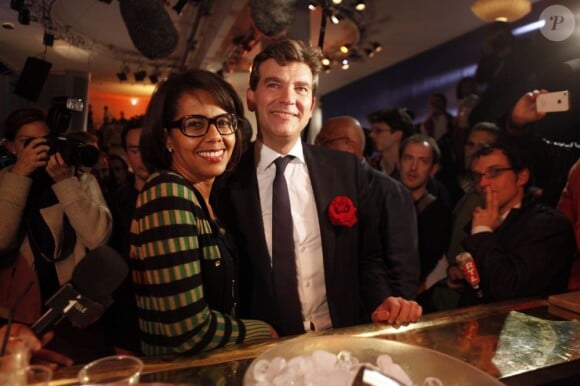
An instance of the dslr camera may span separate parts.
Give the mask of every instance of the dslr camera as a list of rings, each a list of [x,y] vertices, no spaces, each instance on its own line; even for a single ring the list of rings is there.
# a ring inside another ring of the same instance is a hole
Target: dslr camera
[[[45,144],[50,147],[48,154],[51,155],[56,153],[60,153],[65,163],[70,166],[81,166],[92,167],[98,162],[99,152],[97,148],[91,145],[75,140],[60,136],[48,136],[46,139]],[[33,138],[29,138],[23,143],[26,147]]]
[[[99,150],[95,147],[78,140],[74,140],[61,135],[68,129],[72,116],[73,112],[82,112],[84,108],[84,104],[82,99],[61,96],[53,98],[47,116],[47,125],[49,126],[51,135],[47,136],[45,144],[50,146],[49,155],[60,153],[66,164],[70,166],[81,166],[92,167],[97,163],[99,155]],[[30,141],[24,143],[25,147]]]

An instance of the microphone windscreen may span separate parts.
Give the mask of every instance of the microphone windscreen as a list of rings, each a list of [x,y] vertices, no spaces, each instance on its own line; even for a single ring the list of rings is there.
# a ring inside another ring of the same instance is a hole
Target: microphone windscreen
[[[115,250],[107,246],[102,246],[89,252],[76,266],[73,272],[71,281],[74,287],[83,295],[96,302],[107,301],[115,289],[117,289],[128,275],[129,269],[125,261]]]
[[[273,37],[278,35],[281,33],[293,23],[295,17],[296,5],[296,0],[250,0],[251,14],[253,20],[258,30],[267,36]]]
[[[171,54],[176,48],[178,41],[178,34],[172,21],[164,6],[164,2],[159,0],[119,0],[121,14],[128,31],[130,37],[135,47],[146,57],[150,59],[164,58]]]

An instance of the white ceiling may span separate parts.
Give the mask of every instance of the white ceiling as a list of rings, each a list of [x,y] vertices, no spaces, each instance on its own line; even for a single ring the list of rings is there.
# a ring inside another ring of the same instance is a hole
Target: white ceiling
[[[160,65],[162,70],[169,65],[183,64],[187,67],[201,67],[216,71],[233,48],[230,42],[232,34],[240,33],[240,25],[250,28],[248,0],[209,0],[208,16],[200,18],[200,27],[196,36],[196,50],[187,51],[187,39],[191,32],[198,9],[193,4],[187,5],[181,17],[171,8],[178,0],[165,0],[167,12],[171,17],[179,33],[179,45],[169,58],[153,63],[138,53],[132,43],[120,13],[118,1],[113,1],[109,4],[96,0],[26,0],[25,4],[33,2],[32,14],[42,15],[43,3],[45,8],[52,2],[50,18],[56,37],[54,46],[47,49],[46,60],[53,63],[52,72],[73,71],[91,72],[90,92],[132,95],[149,94],[153,88],[149,81],[135,82],[131,73],[127,82],[120,82],[116,76],[125,60],[129,62],[132,73],[142,64],[149,73],[153,70],[152,64]],[[471,0],[407,0],[403,1],[387,0],[373,0],[368,11],[370,15],[369,40],[381,42],[385,47],[381,53],[363,63],[355,63],[347,70],[336,69],[330,73],[321,75],[320,93],[324,94],[452,39],[481,26],[483,22],[476,18],[470,11]],[[42,56],[44,49],[42,38],[44,31],[41,18],[28,25],[19,25],[17,12],[10,8],[10,0],[1,0],[0,5],[0,23],[9,22],[14,25],[14,30],[0,29],[0,61],[18,73],[28,56]],[[226,75],[229,80],[243,90],[248,78],[246,72]],[[328,31],[328,39],[332,39],[333,31]],[[318,31],[311,31],[312,36],[318,36]],[[308,14],[298,12],[297,17]]]

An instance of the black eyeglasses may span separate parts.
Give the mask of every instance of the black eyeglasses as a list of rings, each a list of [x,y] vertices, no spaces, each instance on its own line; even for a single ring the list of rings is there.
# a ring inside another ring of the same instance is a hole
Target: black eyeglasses
[[[509,170],[513,170],[513,168],[511,167],[499,168],[495,167],[491,167],[483,173],[480,173],[472,171],[470,173],[470,178],[473,183],[478,184],[479,184],[481,180],[484,176],[488,179],[492,179],[497,177],[503,173],[504,172]]]
[[[168,123],[167,128],[178,128],[185,136],[192,137],[201,137],[206,135],[211,124],[213,124],[221,135],[227,135],[232,134],[237,130],[238,124],[238,118],[236,114],[226,113],[228,114],[222,114],[211,118],[201,115],[187,115],[175,121]]]

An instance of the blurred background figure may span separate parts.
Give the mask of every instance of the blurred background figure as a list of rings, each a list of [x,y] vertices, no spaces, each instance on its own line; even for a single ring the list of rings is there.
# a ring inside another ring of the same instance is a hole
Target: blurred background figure
[[[34,323],[43,313],[43,304],[65,283],[70,280],[75,265],[86,255],[87,251],[102,245],[108,240],[112,227],[112,218],[96,179],[92,177],[80,178],[75,175],[75,164],[66,164],[65,157],[72,163],[76,154],[70,143],[55,142],[46,123],[46,116],[40,109],[20,109],[12,112],[4,122],[6,148],[15,156],[16,162],[0,171],[0,265],[0,307],[13,310],[16,301],[31,282],[33,288],[28,291],[14,313],[14,320],[26,323]],[[56,327],[56,336],[49,347],[73,357],[81,363],[110,353],[109,348],[103,345],[102,331],[98,323],[80,331],[65,320]],[[83,345],[73,344],[83,340]]]
[[[354,154],[361,162],[368,180],[370,192],[374,202],[377,206],[379,222],[379,233],[383,258],[386,262],[388,279],[394,295],[410,299],[415,299],[419,285],[419,273],[420,267],[418,251],[417,222],[412,197],[405,187],[400,182],[373,168],[366,162],[363,153],[365,146],[365,138],[363,129],[355,118],[348,116],[341,116],[328,119],[324,124],[314,143],[320,146]]]
[[[138,116],[127,121],[123,130],[121,138],[126,157],[131,171],[120,185],[110,195],[110,206],[113,217],[113,231],[109,244],[113,248],[130,263],[129,257],[130,243],[130,228],[138,195],[150,175],[142,160],[139,144],[143,125],[143,116]],[[130,275],[113,294],[114,303],[106,312],[104,318],[108,342],[116,348],[118,352],[141,353],[140,337],[133,282]]]

